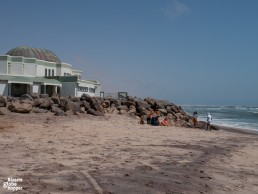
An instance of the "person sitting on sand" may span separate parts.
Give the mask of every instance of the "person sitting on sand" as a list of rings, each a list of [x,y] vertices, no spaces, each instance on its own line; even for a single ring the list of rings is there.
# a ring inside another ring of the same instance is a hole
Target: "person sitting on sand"
[[[155,126],[159,126],[160,125],[159,120],[160,112],[158,111],[157,110],[156,114],[154,114],[151,120],[151,125]]]
[[[207,113],[207,126],[206,130],[209,130],[207,129],[211,130],[211,125],[212,117],[210,113]]]
[[[197,122],[198,114],[196,110],[193,114],[193,118],[194,128],[197,128],[197,124],[198,120]]]
[[[151,121],[154,114],[154,112],[155,111],[151,110],[147,118],[147,124],[151,124]]]
[[[168,118],[166,116],[163,121],[160,122],[160,125],[163,126],[168,126],[169,122]]]
[[[148,116],[144,115],[140,117],[139,125],[140,124],[146,124],[147,117],[146,119],[146,117]]]

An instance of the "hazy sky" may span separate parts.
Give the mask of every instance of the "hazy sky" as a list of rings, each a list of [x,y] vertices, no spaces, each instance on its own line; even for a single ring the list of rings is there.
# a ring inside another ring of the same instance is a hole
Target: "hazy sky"
[[[0,15],[0,55],[5,55],[7,51],[18,46],[28,46],[47,49],[53,51],[64,62],[72,64],[75,69],[83,70],[85,79],[98,79],[102,84],[102,89],[106,92],[126,91],[133,96],[146,97],[150,96],[161,99],[167,99],[177,104],[246,105],[258,106],[258,0],[252,0],[103,0],[1,0]]]

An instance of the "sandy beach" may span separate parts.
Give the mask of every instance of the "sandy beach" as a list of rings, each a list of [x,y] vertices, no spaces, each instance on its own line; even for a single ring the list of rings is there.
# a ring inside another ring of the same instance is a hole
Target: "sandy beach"
[[[0,142],[1,148],[0,153],[0,175],[2,182],[6,182],[8,178],[22,178],[22,182],[17,183],[23,189],[17,193],[37,193],[56,194],[60,193],[71,194],[130,194],[134,193],[141,194],[178,194],[209,193],[216,194],[229,193],[240,194],[244,193],[253,194],[258,193],[258,135],[238,133],[223,130],[217,131],[209,131],[177,127],[156,127],[138,124],[138,120],[127,116],[112,114],[100,117],[88,115],[54,117],[51,113],[41,114],[20,114],[12,113],[0,117]],[[13,193],[1,186],[0,193]]]

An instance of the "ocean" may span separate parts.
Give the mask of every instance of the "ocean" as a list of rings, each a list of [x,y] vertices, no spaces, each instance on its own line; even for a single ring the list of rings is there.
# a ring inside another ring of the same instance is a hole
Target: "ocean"
[[[208,114],[209,112],[212,116],[212,124],[214,124],[232,127],[245,129],[249,129],[258,131],[258,107],[240,106],[217,106],[197,105],[199,106],[182,105],[183,110],[192,116],[194,111],[198,111],[198,120],[202,121],[206,121],[207,112]]]

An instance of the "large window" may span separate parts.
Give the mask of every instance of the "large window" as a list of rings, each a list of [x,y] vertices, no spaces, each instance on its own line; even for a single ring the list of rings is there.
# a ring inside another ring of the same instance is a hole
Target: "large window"
[[[47,76],[47,69],[45,69],[45,76]]]
[[[89,92],[91,93],[95,93],[95,89],[93,88],[89,88]]]
[[[54,69],[52,69],[52,76],[54,76]]]
[[[88,92],[88,87],[84,87],[78,86],[78,91],[87,92]]]
[[[48,76],[51,76],[51,71],[52,70],[48,69]]]

